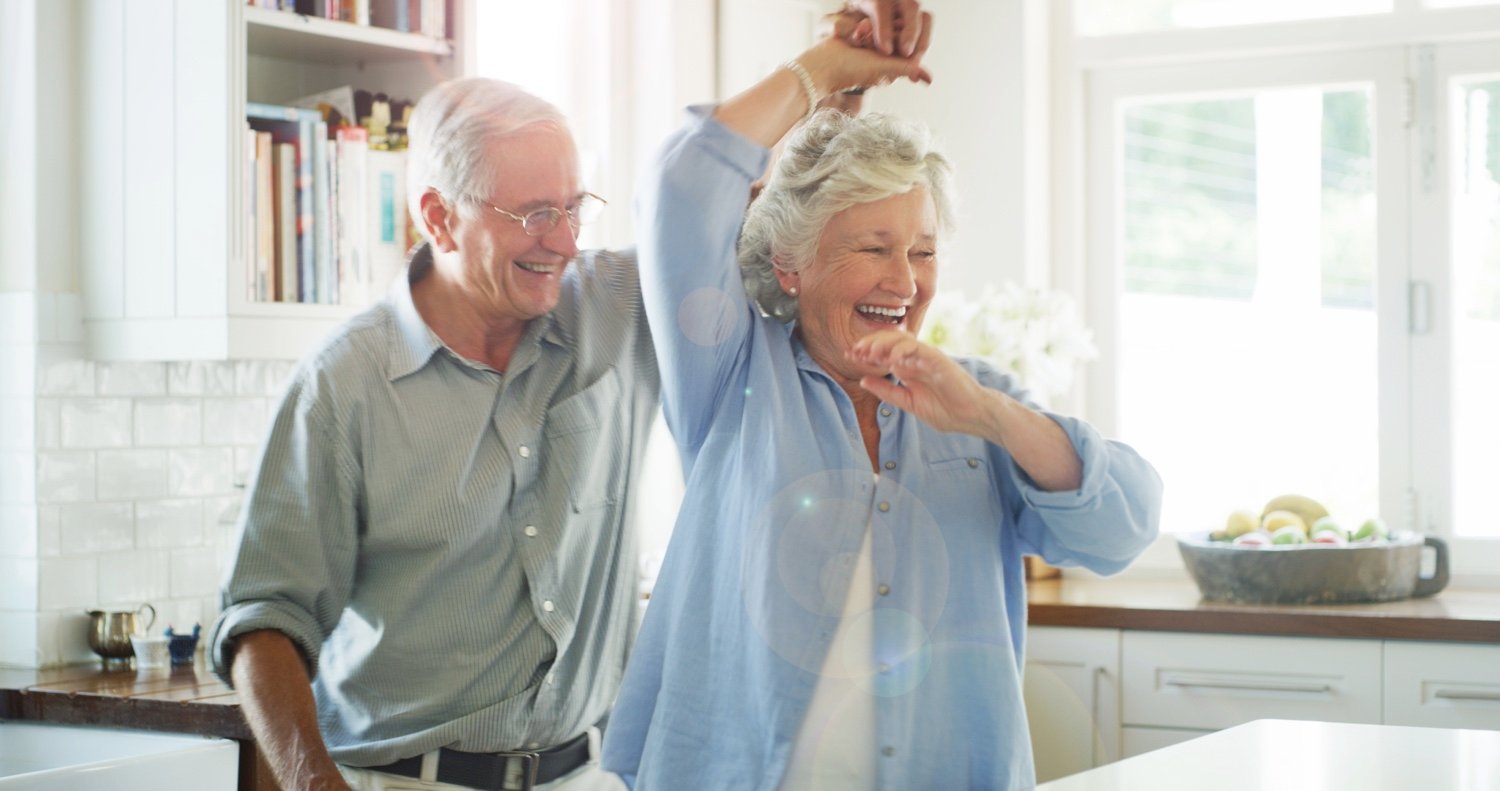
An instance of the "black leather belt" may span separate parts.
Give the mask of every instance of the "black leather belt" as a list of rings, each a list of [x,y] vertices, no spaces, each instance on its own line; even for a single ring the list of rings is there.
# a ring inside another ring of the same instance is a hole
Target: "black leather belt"
[[[589,761],[589,738],[586,732],[561,745],[538,752],[471,753],[442,748],[439,753],[436,780],[443,783],[497,791],[530,791],[535,786],[551,782],[566,775]],[[382,766],[368,767],[372,770],[415,778],[421,778],[423,757],[419,755]]]

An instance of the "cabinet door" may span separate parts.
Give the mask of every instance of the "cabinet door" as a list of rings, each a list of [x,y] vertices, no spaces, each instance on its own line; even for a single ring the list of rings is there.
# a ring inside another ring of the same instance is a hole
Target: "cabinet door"
[[[1038,782],[1044,782],[1111,762],[1119,757],[1118,676],[1120,631],[1110,629],[1035,627],[1029,630],[1024,691]]]
[[[1122,707],[1124,724],[1180,728],[1219,729],[1262,718],[1374,723],[1381,722],[1381,645],[1380,641],[1131,631],[1122,635]]]
[[[1389,641],[1384,645],[1385,667],[1384,692],[1386,723],[1415,726],[1500,730],[1500,645],[1480,645]]]

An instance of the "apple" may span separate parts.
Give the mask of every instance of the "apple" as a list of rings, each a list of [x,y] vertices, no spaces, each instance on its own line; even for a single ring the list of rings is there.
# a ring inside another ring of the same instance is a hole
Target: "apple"
[[[1270,534],[1262,531],[1256,531],[1243,534],[1237,537],[1233,540],[1233,544],[1237,546],[1256,547],[1268,546],[1272,543]]]
[[[1288,524],[1277,529],[1271,535],[1272,543],[1279,545],[1302,544],[1307,543],[1308,539],[1303,526],[1299,524]]]
[[[1383,520],[1378,517],[1371,517],[1361,524],[1352,537],[1355,542],[1376,542],[1388,539],[1389,531]]]

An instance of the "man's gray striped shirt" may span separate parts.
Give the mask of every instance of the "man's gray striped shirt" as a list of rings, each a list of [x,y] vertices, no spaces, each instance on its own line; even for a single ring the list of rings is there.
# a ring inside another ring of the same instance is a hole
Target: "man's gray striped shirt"
[[[659,390],[633,254],[585,253],[570,265],[557,309],[532,322],[503,374],[451,352],[429,329],[412,303],[410,285],[431,270],[430,252],[422,246],[384,300],[343,325],[299,366],[276,414],[243,508],[237,552],[224,585],[224,610],[210,643],[216,671],[227,676],[226,652],[236,635],[259,629],[279,629],[298,645],[312,665],[321,728],[335,760],[352,765],[378,765],[443,747],[475,752],[544,748],[566,741],[603,717],[614,699],[634,628],[637,541],[626,520]]]

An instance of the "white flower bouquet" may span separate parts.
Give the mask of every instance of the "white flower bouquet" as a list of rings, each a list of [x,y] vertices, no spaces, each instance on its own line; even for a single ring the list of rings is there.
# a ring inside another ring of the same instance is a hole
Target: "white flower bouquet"
[[[1098,356],[1091,331],[1083,325],[1071,298],[1063,292],[1026,288],[1010,283],[998,289],[989,285],[977,299],[970,300],[960,295],[935,297],[922,326],[921,339],[953,355],[981,357],[1001,370],[1012,373],[1040,404],[1047,405],[1067,395],[1079,363]]]

